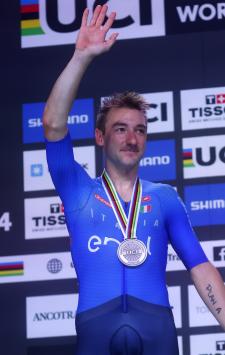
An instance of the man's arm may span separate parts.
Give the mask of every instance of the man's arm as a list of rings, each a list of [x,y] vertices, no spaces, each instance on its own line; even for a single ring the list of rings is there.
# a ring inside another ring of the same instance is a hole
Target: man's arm
[[[62,139],[67,134],[67,120],[69,111],[74,100],[81,80],[88,66],[95,56],[99,55],[109,50],[115,42],[118,34],[114,32],[106,41],[106,36],[108,31],[111,27],[116,15],[115,12],[112,12],[103,26],[107,10],[107,5],[102,6],[98,5],[96,8],[90,21],[88,21],[88,8],[84,11],[80,30],[77,38],[76,49],[70,61],[57,80],[47,101],[44,112],[43,121],[45,136],[49,141],[54,141]]]
[[[205,262],[194,267],[190,271],[191,277],[196,288],[199,294],[211,312],[217,320],[221,326],[225,331],[225,287],[221,276],[217,269],[209,262]]]

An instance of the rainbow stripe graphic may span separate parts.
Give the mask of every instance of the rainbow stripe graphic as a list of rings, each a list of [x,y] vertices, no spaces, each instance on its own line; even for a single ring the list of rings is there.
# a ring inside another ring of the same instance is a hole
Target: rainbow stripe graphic
[[[193,156],[192,149],[183,149],[183,167],[187,168],[192,167],[194,167],[195,166],[193,162]]]
[[[15,262],[10,262],[0,263],[0,277],[9,276],[16,276],[23,275],[24,273],[24,264],[22,261],[19,261]]]
[[[21,5],[20,9],[21,17],[21,36],[37,35],[44,34],[44,32],[41,27],[39,17],[39,0],[21,0]]]

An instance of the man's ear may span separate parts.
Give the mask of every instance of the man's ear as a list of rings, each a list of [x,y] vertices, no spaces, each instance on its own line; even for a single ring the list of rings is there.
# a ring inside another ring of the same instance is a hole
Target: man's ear
[[[95,130],[95,134],[96,144],[100,146],[104,146],[104,135],[102,131],[100,129],[96,128]]]

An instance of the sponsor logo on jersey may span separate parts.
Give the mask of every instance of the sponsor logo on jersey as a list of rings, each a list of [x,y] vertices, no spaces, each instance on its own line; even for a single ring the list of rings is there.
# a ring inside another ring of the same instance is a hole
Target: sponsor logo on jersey
[[[109,202],[102,198],[99,194],[95,194],[95,198],[99,201],[103,203],[109,207],[111,208],[111,206],[110,202]]]
[[[148,180],[155,181],[172,180],[176,178],[176,173],[175,150],[175,144],[174,140],[160,140],[158,141],[153,141],[147,142],[146,146],[146,150],[144,156],[140,162],[139,174],[141,178]]]
[[[31,47],[55,45],[66,44],[73,44],[81,24],[82,13],[87,6],[90,10],[91,14],[98,3],[94,0],[75,0],[71,1],[45,0],[21,0],[21,41],[22,47]],[[116,30],[119,34],[119,39],[150,37],[161,36],[165,35],[164,0],[134,0],[130,2],[111,0],[108,4],[109,8],[108,12],[117,11],[117,17],[113,24],[109,34]],[[101,4],[106,3],[108,0],[103,0]]]
[[[146,195],[148,196],[143,196],[142,198],[142,202],[146,202],[151,201],[151,196],[150,196]]]
[[[225,123],[225,87],[220,87],[216,88],[198,89],[189,90],[185,90],[181,91],[181,108],[182,126],[183,130],[187,130],[202,129],[211,128],[224,127]]]
[[[122,242],[117,239],[112,237],[107,237],[101,238],[100,236],[96,235],[92,235],[88,240],[87,247],[89,251],[89,252],[94,253],[98,252],[99,250],[103,248],[103,249],[110,244],[111,246],[114,245],[114,247],[118,247],[118,245]],[[151,255],[151,248],[150,250],[151,242],[151,236],[148,236],[147,238],[146,245],[148,254]]]
[[[68,126],[72,140],[76,140],[90,138],[94,138],[94,110],[93,99],[77,99],[73,105],[68,116]],[[44,142],[44,135],[42,119],[44,110],[45,103],[32,103],[28,104],[23,104],[23,143]]]
[[[192,223],[195,226],[206,225],[225,224],[224,214],[225,210],[225,184],[208,184],[204,185],[194,185],[184,187],[185,201],[186,207]]]
[[[166,25],[166,33],[169,34],[183,33],[196,32],[218,30],[224,29],[225,13],[225,4],[219,0],[210,1],[190,0],[171,0],[169,1],[165,1]]]
[[[225,167],[225,135],[216,135],[214,136],[208,136],[188,138],[183,138],[184,165],[183,163],[184,171],[184,178],[208,177],[213,176],[223,176]]]
[[[27,337],[28,339],[37,338],[55,337],[62,336],[72,336],[76,335],[76,331],[74,325],[74,323],[78,301],[78,294],[63,294],[59,295],[50,295],[46,296],[26,297],[26,319]]]

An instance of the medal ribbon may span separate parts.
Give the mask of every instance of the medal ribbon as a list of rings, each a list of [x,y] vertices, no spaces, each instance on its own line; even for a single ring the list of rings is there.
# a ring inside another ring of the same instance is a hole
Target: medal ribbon
[[[128,216],[128,219],[127,217],[112,181],[106,171],[105,169],[102,174],[102,183],[105,191],[112,207],[115,215],[120,226],[122,232],[124,236],[124,239],[137,238],[136,233],[137,225],[138,221],[141,202],[142,194],[142,186],[139,178],[136,179],[133,190],[132,195]]]

